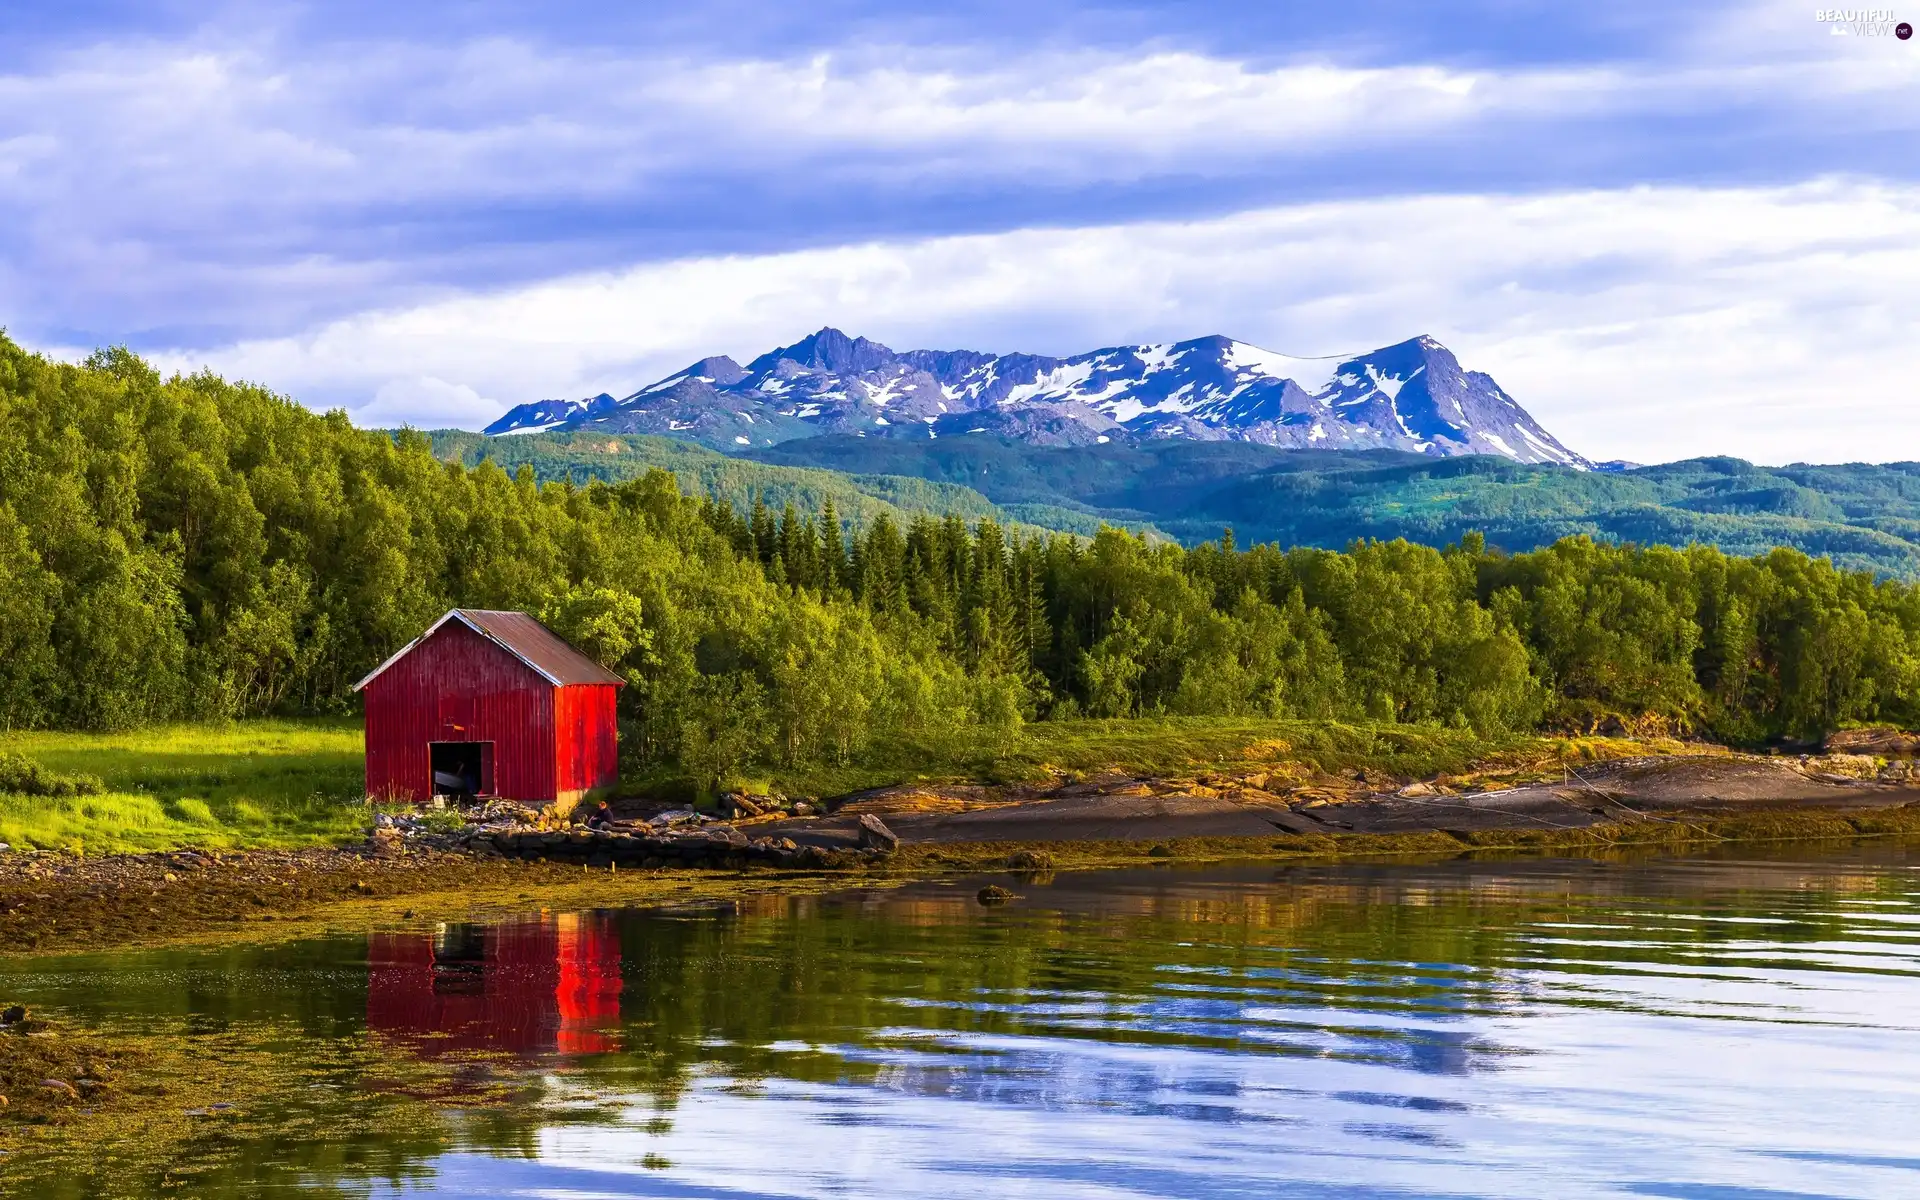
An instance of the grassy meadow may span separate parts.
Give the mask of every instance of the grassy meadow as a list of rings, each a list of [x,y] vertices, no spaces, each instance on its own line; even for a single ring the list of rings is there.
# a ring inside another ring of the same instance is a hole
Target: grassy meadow
[[[0,734],[0,751],[23,753],[56,773],[96,775],[106,786],[105,794],[69,797],[0,794],[0,840],[17,848],[63,849],[90,854],[155,850],[185,846],[219,849],[282,847],[319,844],[354,837],[365,823],[362,736],[358,718],[314,718],[293,720],[253,720],[214,725],[173,725],[115,734],[40,732]]]

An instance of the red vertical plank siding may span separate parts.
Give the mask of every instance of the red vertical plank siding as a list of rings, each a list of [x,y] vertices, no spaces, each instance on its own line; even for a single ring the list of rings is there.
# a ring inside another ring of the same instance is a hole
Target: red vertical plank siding
[[[556,693],[556,735],[555,758],[559,793],[578,796],[592,789],[613,787],[617,782],[617,732],[615,716],[616,687],[596,684],[567,686]]]
[[[370,795],[422,801],[432,796],[429,743],[435,741],[493,741],[493,791],[500,796],[546,804],[557,798],[560,788],[555,754],[557,689],[510,652],[452,620],[365,686],[367,788]]]

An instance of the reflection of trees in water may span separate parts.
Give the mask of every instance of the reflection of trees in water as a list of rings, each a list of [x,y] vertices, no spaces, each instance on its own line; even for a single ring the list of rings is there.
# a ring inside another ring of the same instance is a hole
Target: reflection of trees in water
[[[369,938],[363,958],[337,942],[125,957],[130,998],[209,1036],[270,1026],[288,1033],[288,1083],[263,1121],[283,1134],[181,1147],[180,1160],[205,1165],[194,1194],[238,1194],[293,1177],[332,1183],[418,1177],[453,1146],[532,1156],[540,1128],[559,1122],[634,1121],[590,1097],[647,1098],[661,1123],[703,1075],[755,1084],[854,1084],[898,1094],[1039,1109],[1079,1107],[1225,1123],[1272,1120],[1243,1090],[1248,1060],[1334,1059],[1450,1076],[1499,1069],[1505,1056],[1472,1019],[1551,1004],[1634,1008],[1636,992],[1595,990],[1594,978],[1659,962],[1682,974],[1747,952],[1759,917],[1777,962],[1791,962],[1797,945],[1859,938],[1858,920],[1837,897],[1906,902],[1903,872],[1727,858],[1676,863],[1470,862],[1066,873],[1019,882],[1025,901],[988,911],[971,901],[978,881],[800,897],[763,897],[690,911],[562,914]],[[1568,929],[1580,937],[1578,977],[1563,962]],[[1171,1056],[1177,1047],[1233,1053]]]

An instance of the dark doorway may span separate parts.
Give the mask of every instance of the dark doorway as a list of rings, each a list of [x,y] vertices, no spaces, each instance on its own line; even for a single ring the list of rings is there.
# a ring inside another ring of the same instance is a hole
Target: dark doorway
[[[486,951],[485,935],[481,926],[467,924],[443,926],[434,938],[432,989],[436,995],[484,995]]]
[[[492,742],[431,742],[430,747],[433,794],[443,796],[475,796],[492,794]]]

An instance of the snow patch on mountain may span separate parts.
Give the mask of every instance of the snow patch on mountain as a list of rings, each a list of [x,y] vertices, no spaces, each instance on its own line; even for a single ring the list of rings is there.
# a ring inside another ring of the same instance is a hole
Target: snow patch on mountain
[[[558,429],[673,434],[722,448],[834,433],[897,437],[981,432],[1047,445],[1088,445],[1175,437],[1329,449],[1385,448],[1434,455],[1495,454],[1519,461],[1589,468],[1588,462],[1559,443],[1485,373],[1465,371],[1447,348],[1426,335],[1355,356],[1294,357],[1216,335],[1175,343],[1109,347],[1067,358],[971,351],[896,351],[828,328],[741,365],[724,356],[709,357],[617,401],[604,394],[585,401],[544,401],[518,406],[485,430],[495,436]]]

